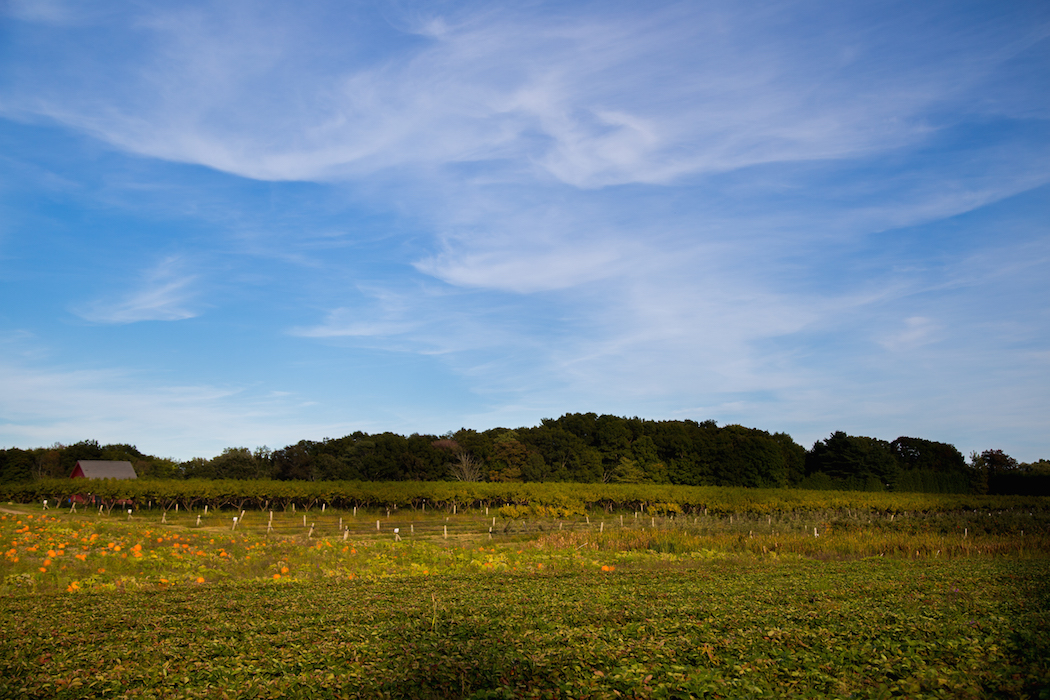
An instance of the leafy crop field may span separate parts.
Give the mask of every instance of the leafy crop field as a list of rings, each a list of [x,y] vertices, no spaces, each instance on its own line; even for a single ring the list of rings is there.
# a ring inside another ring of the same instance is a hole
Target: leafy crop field
[[[263,512],[156,510],[70,512],[8,505],[0,518],[0,695],[7,697],[478,697],[653,697],[1050,697],[1050,515],[1040,509],[917,513],[841,509],[781,515],[748,513],[688,516],[673,512],[556,512],[549,510],[334,510]]]

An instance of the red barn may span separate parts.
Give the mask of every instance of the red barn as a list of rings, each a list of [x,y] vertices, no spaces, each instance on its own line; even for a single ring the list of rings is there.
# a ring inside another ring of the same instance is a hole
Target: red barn
[[[107,479],[136,479],[137,475],[131,463],[127,461],[97,460],[78,460],[70,478]]]

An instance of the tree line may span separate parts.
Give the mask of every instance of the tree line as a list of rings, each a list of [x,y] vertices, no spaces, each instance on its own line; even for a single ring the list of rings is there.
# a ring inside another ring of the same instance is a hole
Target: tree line
[[[1012,493],[1050,495],[1050,461],[1021,464],[998,449],[972,454],[968,462],[953,445],[903,436],[891,442],[837,431],[806,450],[785,433],[774,433],[738,425],[719,426],[713,421],[662,421],[572,412],[556,419],[543,419],[539,426],[479,431],[465,428],[441,436],[355,433],[337,439],[304,440],[281,449],[232,447],[212,458],[195,458],[183,462],[142,454],[135,446],[124,444],[101,445],[93,440],[44,448],[0,450],[0,483],[68,477],[79,459],[123,459],[132,463],[140,477],[166,479],[265,479],[319,481],[413,481],[634,483],[946,493]]]

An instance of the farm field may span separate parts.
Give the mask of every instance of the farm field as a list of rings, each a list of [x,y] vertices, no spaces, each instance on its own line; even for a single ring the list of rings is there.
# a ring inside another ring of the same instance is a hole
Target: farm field
[[[543,509],[427,511],[345,510],[259,512],[146,510],[76,513],[10,504],[0,516],[0,695],[7,697],[387,697],[1045,697],[1050,683],[1050,532],[1044,511],[884,513],[846,509],[794,514],[696,516],[606,511],[559,515]]]

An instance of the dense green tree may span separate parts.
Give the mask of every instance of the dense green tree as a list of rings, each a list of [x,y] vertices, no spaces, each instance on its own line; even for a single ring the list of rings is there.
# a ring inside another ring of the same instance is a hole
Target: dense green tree
[[[873,490],[882,490],[896,481],[900,467],[887,441],[861,436],[851,436],[841,431],[836,431],[828,439],[816,442],[806,458],[806,475],[823,474],[840,483],[840,487]]]
[[[4,483],[11,482],[23,482],[32,480],[35,461],[32,452],[15,448],[0,451],[0,482]]]
[[[305,480],[312,481],[317,479],[317,472],[314,451],[316,443],[312,441],[303,440],[298,443],[286,447],[273,453],[273,463],[276,478],[284,480]]]
[[[1018,483],[1017,476],[1020,470],[1017,460],[1006,454],[1000,449],[990,449],[978,454],[973,452],[970,459],[976,485],[975,489],[980,493],[1003,493],[1015,489],[1014,484]]]
[[[890,444],[890,448],[898,462],[900,471],[892,487],[898,491],[916,491],[936,493],[955,492],[969,492],[972,486],[972,474],[962,455],[953,445],[910,437],[899,437]]]

